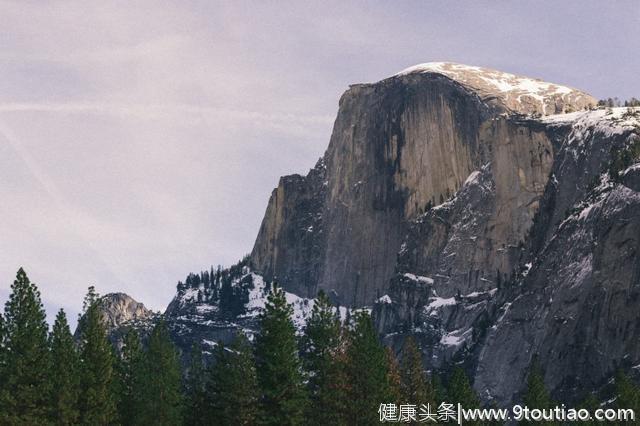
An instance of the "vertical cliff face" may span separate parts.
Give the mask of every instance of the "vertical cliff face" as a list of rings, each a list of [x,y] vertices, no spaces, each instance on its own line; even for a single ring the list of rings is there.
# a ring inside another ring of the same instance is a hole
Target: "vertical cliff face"
[[[398,347],[409,333],[421,341],[426,363],[431,369],[444,367],[453,360],[464,362],[484,399],[507,405],[518,401],[534,355],[545,367],[545,382],[559,400],[575,402],[607,381],[618,367],[628,368],[640,362],[637,306],[640,281],[640,220],[638,214],[638,161],[640,157],[640,111],[621,108],[610,112],[600,110],[534,120],[516,117],[494,120],[481,138],[481,144],[490,144],[490,162],[472,174],[454,197],[415,219],[398,258],[398,269],[387,294],[374,306],[379,329],[388,344]]]
[[[588,95],[568,88],[482,68],[440,63],[415,67],[375,84],[354,85],[343,95],[328,150],[319,164],[306,177],[294,176],[284,178],[272,196],[251,256],[254,267],[270,279],[276,279],[286,288],[313,297],[320,288],[333,294],[341,304],[358,306],[371,303],[383,294],[394,272],[396,257],[411,221],[431,206],[442,204],[460,189],[470,174],[488,163],[494,164],[497,211],[487,229],[487,240],[507,245],[518,241],[527,230],[536,207],[536,199],[544,187],[552,159],[552,149],[541,133],[513,126],[498,117],[503,114],[556,112],[583,107],[595,101]],[[505,271],[512,264],[492,259],[490,263]],[[479,256],[492,257],[498,247]],[[517,204],[518,209],[503,208],[511,203]]]
[[[640,325],[637,309],[640,296],[640,194],[634,177],[640,152],[640,111],[620,109],[612,112],[594,111],[564,122],[546,121],[548,133],[561,137],[562,143],[552,170],[552,180],[546,187],[531,236],[527,241],[521,263],[525,267],[513,279],[502,295],[494,322],[478,352],[476,387],[489,398],[504,402],[517,401],[528,366],[535,355],[545,367],[545,383],[563,401],[582,398],[587,392],[604,384],[613,374],[616,368],[629,368],[640,361]]]
[[[275,280],[297,294],[308,296],[315,295],[315,289],[321,275],[323,254],[326,246],[323,228],[324,201],[327,187],[326,178],[326,170],[323,160],[320,160],[307,176],[294,175],[283,177],[278,186],[272,193],[251,257],[254,267],[270,279]]]

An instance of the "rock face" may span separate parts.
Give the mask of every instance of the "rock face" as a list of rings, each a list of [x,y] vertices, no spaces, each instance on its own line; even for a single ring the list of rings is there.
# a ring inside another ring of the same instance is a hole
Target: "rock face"
[[[622,108],[608,112],[601,110],[563,115],[541,119],[501,118],[492,123],[503,130],[490,132],[494,137],[493,157],[478,171],[473,173],[453,198],[415,218],[398,257],[397,272],[383,301],[375,306],[379,329],[389,344],[397,347],[408,333],[421,340],[427,366],[440,369],[453,360],[465,362],[483,398],[504,406],[517,401],[534,355],[545,368],[545,383],[561,401],[576,401],[611,377],[616,367],[629,367],[640,362],[637,305],[640,282],[640,216],[636,216],[640,194],[633,187],[640,147],[640,112]],[[508,146],[509,155],[499,154]]]
[[[507,224],[514,218],[519,221],[505,245],[524,233],[535,210],[535,200],[543,190],[553,158],[548,139],[543,131],[518,125],[502,115],[557,112],[582,109],[596,101],[587,94],[565,87],[491,70],[446,63],[433,63],[413,67],[379,83],[354,85],[342,97],[329,147],[324,157],[306,177],[292,176],[283,178],[271,198],[251,256],[253,267],[270,279],[276,279],[286,288],[311,298],[320,289],[335,294],[340,303],[350,305],[370,304],[382,294],[394,272],[396,257],[411,221],[429,206],[441,204],[460,189],[471,173],[491,162],[497,177],[497,203],[515,201],[520,210],[502,209],[491,231],[497,236],[512,232]],[[521,189],[527,192],[523,195],[515,193]]]
[[[566,87],[487,69],[447,63],[434,63],[415,66],[378,83],[354,85],[342,96],[328,150],[307,176],[284,176],[272,194],[251,256],[225,273],[227,284],[211,278],[180,287],[166,314],[177,340],[186,351],[193,340],[212,346],[217,339],[227,340],[238,328],[252,334],[270,281],[277,280],[297,307],[297,323],[301,327],[318,290],[323,289],[341,306],[372,307],[377,327],[385,342],[398,351],[407,335],[413,335],[421,344],[425,366],[430,370],[446,369],[454,362],[464,365],[483,399],[503,406],[519,400],[530,363],[535,356],[545,368],[545,383],[562,402],[580,399],[585,393],[602,385],[617,367],[640,365],[640,204],[640,109],[591,109],[597,102],[588,94]],[[225,284],[233,302],[222,297]]]
[[[552,181],[547,186],[541,201],[539,212],[522,257],[523,271],[514,277],[500,302],[500,309],[479,350],[476,375],[476,388],[486,393],[485,397],[503,401],[511,401],[517,398],[526,370],[534,354],[546,369],[545,381],[560,399],[570,401],[603,384],[618,367],[628,368],[640,362],[640,316],[638,310],[640,299],[640,194],[632,179],[640,151],[640,112],[620,108],[608,114],[603,110],[578,115],[573,122],[558,124],[547,121],[548,132],[564,136],[552,170]],[[617,162],[620,153],[630,153],[626,161]]]
[[[120,350],[122,346],[124,336],[131,327],[136,328],[144,338],[149,331],[153,326],[158,318],[158,315],[145,307],[142,303],[136,301],[125,293],[110,293],[100,297],[98,303],[102,321],[107,331],[109,338],[116,348]],[[81,318],[75,331],[74,336],[76,339],[80,339],[83,319]]]
[[[148,309],[141,303],[136,301],[125,293],[111,293],[104,296],[100,299],[102,317],[104,322],[109,329],[117,328],[130,322],[142,321],[147,320],[153,317],[153,312]]]

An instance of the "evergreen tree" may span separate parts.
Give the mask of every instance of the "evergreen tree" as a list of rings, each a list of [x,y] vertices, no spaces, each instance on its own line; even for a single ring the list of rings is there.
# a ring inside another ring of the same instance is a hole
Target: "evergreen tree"
[[[340,349],[341,337],[341,324],[336,310],[332,305],[324,292],[320,291],[313,307],[311,315],[305,327],[301,342],[301,355],[304,367],[308,377],[307,386],[310,399],[306,416],[308,424],[340,424],[340,407],[342,403],[338,400],[347,397],[343,394],[337,393],[336,380],[339,380],[339,371],[341,367],[337,356]]]
[[[81,423],[85,425],[111,425],[117,421],[117,413],[115,389],[116,381],[114,366],[116,362],[112,347],[107,339],[106,332],[101,316],[99,298],[94,287],[90,287],[84,302],[84,313],[79,322],[81,333],[81,374],[80,415]]]
[[[637,416],[640,415],[640,390],[636,384],[621,370],[617,371],[615,379],[616,401],[616,407],[620,409],[633,409]]]
[[[418,404],[414,401],[410,400],[403,400],[401,377],[400,367],[396,357],[393,351],[390,347],[385,347],[385,353],[387,364],[387,378],[389,386],[389,401],[399,404],[404,403],[411,403]]]
[[[5,382],[2,375],[5,363],[4,357],[5,355],[5,324],[4,319],[2,314],[0,312],[0,384]],[[2,390],[2,388],[0,385],[0,394]]]
[[[191,357],[185,389],[186,393],[184,420],[185,426],[205,426],[211,422],[204,413],[206,412],[207,400],[206,388],[207,384],[204,364],[202,354],[202,346],[198,343],[194,343],[191,350]]]
[[[385,352],[379,341],[370,316],[366,311],[359,311],[353,317],[353,326],[349,334],[349,340],[347,348],[347,375],[350,386],[349,392],[348,417],[348,423],[354,425],[368,425],[377,423],[379,419],[378,411],[380,404],[393,402],[388,379],[388,370]]]
[[[401,366],[402,390],[402,395],[405,402],[417,404],[428,404],[432,407],[436,407],[435,392],[430,380],[426,376],[423,366],[421,353],[413,337],[409,337],[405,338],[403,350],[403,356]]]
[[[466,409],[479,408],[480,404],[479,400],[472,388],[469,379],[462,367],[456,366],[453,371],[448,384],[447,393],[448,402],[455,404],[461,404],[462,407]]]
[[[256,338],[256,357],[258,381],[262,394],[262,405],[264,409],[260,419],[265,425],[302,424],[306,401],[306,397],[296,339],[294,325],[291,318],[293,312],[292,306],[288,305],[283,290],[274,285],[267,298],[266,306],[260,317],[260,332]]]
[[[243,333],[239,332],[229,348],[225,348],[222,342],[219,342],[216,348],[207,394],[210,402],[210,407],[208,411],[208,418],[216,419],[216,423],[223,426],[240,425],[255,425],[259,420],[258,403],[259,399],[257,378],[254,359],[251,346]],[[265,418],[273,414],[268,406]],[[289,424],[286,418],[282,418],[283,424]]]
[[[446,402],[454,404],[460,404],[462,408],[466,410],[471,409],[476,409],[481,408],[480,401],[473,389],[466,373],[461,367],[456,366],[453,370],[448,383]],[[489,425],[496,424],[493,422],[469,421],[467,424],[472,425]]]
[[[154,328],[150,336],[147,350],[144,356],[141,381],[141,400],[138,415],[140,424],[145,425],[153,424],[170,426],[180,424],[182,420],[182,415],[181,370],[177,351],[170,338],[168,330],[164,321],[160,321]]]
[[[579,405],[577,408],[580,409],[585,409],[589,411],[589,412],[593,414],[595,410],[600,408],[600,404],[598,400],[594,394],[590,393]],[[601,422],[594,420],[584,421],[580,424],[587,425],[593,425],[591,426],[600,425],[604,425],[606,422]]]
[[[138,333],[135,329],[131,328],[125,335],[123,341],[122,353],[119,365],[119,380],[120,388],[118,394],[118,407],[119,417],[123,425],[133,425],[140,424],[138,413],[140,412],[141,402],[140,397],[144,390],[142,382],[144,371],[144,354]]]
[[[50,377],[52,388],[51,396],[52,418],[53,422],[58,425],[73,425],[78,423],[79,416],[80,376],[80,359],[64,312],[62,308],[57,314],[50,337],[51,364]]]
[[[523,398],[523,401],[528,408],[533,409],[549,410],[556,406],[545,386],[544,381],[544,374],[537,360],[534,359],[529,369],[527,384],[527,390]],[[535,424],[552,425],[557,425],[560,423],[549,421],[545,421],[543,422],[535,422]]]
[[[24,270],[20,268],[11,289],[10,297],[5,306],[4,323],[3,328],[4,342],[2,350],[2,358],[3,366],[0,378],[0,424],[45,424],[49,416],[49,397],[51,389],[48,373],[50,368],[50,358],[48,344],[48,328],[44,311],[36,285],[30,282]]]

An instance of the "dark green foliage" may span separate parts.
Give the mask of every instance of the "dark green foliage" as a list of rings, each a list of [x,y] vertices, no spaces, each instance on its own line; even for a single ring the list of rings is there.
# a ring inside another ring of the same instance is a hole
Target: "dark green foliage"
[[[529,369],[527,384],[527,390],[523,398],[523,401],[526,406],[531,409],[552,409],[557,405],[552,399],[544,384],[544,374],[538,362],[534,359]],[[546,421],[548,422],[537,422],[534,424],[552,425],[556,425],[559,423]]]
[[[215,271],[212,266],[209,271],[202,271],[199,273],[189,273],[184,282],[180,281],[177,286],[178,295],[183,295],[187,289],[198,289],[197,302],[218,303],[222,317],[231,320],[244,312],[245,305],[248,301],[249,290],[253,288],[253,282],[251,274],[242,278],[246,271],[245,268],[249,262],[249,257],[245,256],[242,260],[228,268],[223,270],[219,265]]]
[[[231,273],[227,274],[223,272],[221,279],[221,285],[219,293],[219,301],[220,311],[223,316],[229,319],[233,319],[244,312],[245,305],[248,301],[249,291],[253,286],[253,280],[251,275],[248,275],[240,280],[236,285],[232,285],[232,282],[240,276],[241,269],[237,275]]]
[[[611,160],[608,171],[611,179],[616,182],[620,182],[621,178],[620,173],[625,170],[636,162],[640,156],[640,140],[636,139],[631,143],[619,149],[612,149],[611,154]]]
[[[471,385],[468,377],[464,370],[461,367],[457,366],[453,370],[447,388],[447,402],[455,404],[460,404],[464,409],[479,408],[480,406],[480,402]]]
[[[119,365],[119,380],[118,407],[119,417],[123,425],[132,425],[139,424],[138,419],[138,415],[141,403],[140,399],[143,389],[142,377],[144,366],[144,354],[138,333],[135,329],[130,329],[125,335],[123,341],[122,353]]]
[[[449,379],[446,398],[446,402],[454,404],[460,404],[463,409],[476,409],[481,408],[480,400],[474,391],[467,375],[463,369],[459,366],[455,366]],[[470,421],[466,424],[473,425],[487,425],[492,424],[489,422],[484,422],[478,421],[472,422]]]
[[[170,338],[168,330],[164,321],[160,321],[154,328],[149,339],[148,348],[145,354],[142,369],[141,381],[140,404],[137,415],[141,425],[176,425],[181,423],[183,410],[181,374],[178,353]]]
[[[341,336],[341,324],[336,310],[332,305],[324,292],[320,291],[313,307],[311,315],[306,325],[301,341],[301,355],[305,371],[308,377],[307,386],[310,399],[307,415],[307,424],[339,424],[340,407],[336,406],[342,404],[336,398],[343,399],[346,395],[338,393],[334,381],[338,379],[340,367],[337,354],[340,350]]]
[[[640,412],[640,388],[620,369],[616,374],[615,380],[616,398],[616,407],[620,409],[633,409],[637,417]]]
[[[48,330],[45,314],[37,287],[29,280],[24,270],[20,268],[11,289],[10,297],[5,306],[3,330],[4,340],[1,357],[3,362],[0,380],[0,424],[38,425],[47,423],[50,409],[49,403],[51,388],[48,374],[50,367],[50,357],[48,347]]]
[[[52,389],[51,397],[52,419],[56,425],[72,425],[77,424],[79,417],[80,375],[80,358],[64,312],[60,310],[57,315],[50,337],[51,362],[50,378]]]
[[[81,371],[80,420],[83,425],[109,425],[115,423],[117,419],[116,397],[115,393],[116,387],[116,378],[114,367],[116,361],[113,349],[107,339],[106,331],[101,319],[99,308],[99,299],[94,288],[90,287],[84,302],[84,314],[79,322],[81,329]]]
[[[230,347],[226,348],[220,341],[217,345],[211,370],[207,396],[210,406],[206,416],[210,419],[216,419],[216,423],[223,426],[240,425],[254,425],[260,420],[258,407],[259,397],[255,365],[251,347],[244,334],[239,333],[235,338]],[[278,419],[284,424],[288,424],[287,419],[285,417]],[[265,414],[265,419],[270,418],[271,411]]]
[[[577,409],[585,409],[589,411],[592,415],[596,409],[600,408],[600,404],[598,400],[594,394],[589,394],[587,398],[582,402],[578,405]],[[582,425],[603,425],[607,423],[603,422],[600,422],[595,420],[581,422]]]
[[[348,417],[348,423],[354,425],[365,425],[376,424],[379,420],[378,409],[380,404],[393,402],[388,379],[387,359],[384,350],[379,341],[370,316],[366,311],[360,311],[353,316],[353,327],[349,334],[349,340],[347,350],[347,375],[350,386],[349,392]]]
[[[268,296],[265,308],[260,318],[260,332],[256,338],[256,360],[258,380],[262,394],[262,407],[261,422],[268,425],[297,424],[302,424],[306,401],[306,396],[297,345],[294,325],[291,319],[292,307],[288,305],[283,291],[274,284]]]
[[[4,383],[2,373],[4,368],[5,362],[5,325],[4,318],[0,312],[0,383]]]
[[[210,420],[203,414],[206,410],[208,396],[206,393],[206,385],[207,385],[205,368],[202,355],[202,346],[198,343],[194,343],[191,350],[190,361],[185,388],[184,424],[188,426],[203,426],[209,424]]]
[[[407,337],[404,342],[402,362],[401,364],[402,396],[405,403],[422,404],[429,404],[433,407],[436,406],[435,395],[434,389],[424,370],[423,366],[421,353],[415,341],[412,337]]]
[[[414,403],[413,401],[404,399],[402,392],[402,381],[399,363],[393,351],[390,347],[385,347],[385,353],[387,364],[387,379],[389,387],[389,397],[388,401],[394,402],[398,404],[407,403]]]

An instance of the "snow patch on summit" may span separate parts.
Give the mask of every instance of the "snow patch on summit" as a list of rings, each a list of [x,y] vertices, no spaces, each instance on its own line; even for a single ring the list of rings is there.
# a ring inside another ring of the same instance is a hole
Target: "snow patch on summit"
[[[475,91],[485,100],[499,97],[502,101],[502,105],[513,112],[528,114],[537,113],[544,115],[583,109],[591,105],[595,106],[597,101],[586,93],[569,87],[540,80],[482,67],[465,65],[449,62],[430,62],[412,66],[401,71],[392,77],[399,77],[414,74],[430,73],[443,75]]]

